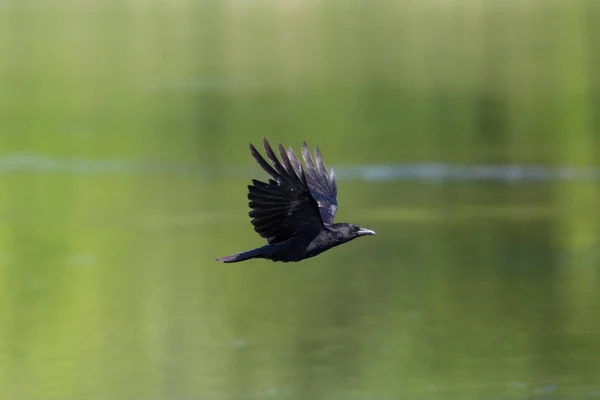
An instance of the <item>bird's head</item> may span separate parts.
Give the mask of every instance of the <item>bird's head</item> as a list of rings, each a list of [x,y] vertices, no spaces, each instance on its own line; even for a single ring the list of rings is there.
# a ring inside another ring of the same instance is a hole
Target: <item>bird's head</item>
[[[343,241],[349,241],[362,236],[375,235],[374,231],[361,227],[357,225],[342,223],[338,224],[335,224],[339,235],[345,240]]]

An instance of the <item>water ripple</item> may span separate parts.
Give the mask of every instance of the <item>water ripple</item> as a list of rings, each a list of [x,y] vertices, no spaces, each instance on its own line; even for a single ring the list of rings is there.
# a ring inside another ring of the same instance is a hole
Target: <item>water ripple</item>
[[[336,172],[340,180],[389,181],[446,181],[450,180],[465,181],[526,182],[537,182],[565,180],[570,181],[583,181],[598,180],[600,176],[600,167],[584,167],[564,166],[491,164],[487,165],[463,165],[444,163],[425,163],[403,164],[374,164],[370,165],[336,166]],[[134,160],[95,160],[79,158],[61,158],[29,153],[14,153],[0,156],[0,172],[64,172],[78,174],[151,174],[192,175],[207,179],[213,179],[225,177],[247,177],[249,172],[247,168],[232,168],[221,170],[199,164],[170,162],[157,160],[138,161]]]

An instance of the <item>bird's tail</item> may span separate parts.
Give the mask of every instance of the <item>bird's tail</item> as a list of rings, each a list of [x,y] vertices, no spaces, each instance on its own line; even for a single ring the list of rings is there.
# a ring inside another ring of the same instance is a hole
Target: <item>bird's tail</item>
[[[254,258],[264,258],[264,252],[262,247],[238,253],[228,256],[214,259],[225,263],[231,263],[243,261]]]

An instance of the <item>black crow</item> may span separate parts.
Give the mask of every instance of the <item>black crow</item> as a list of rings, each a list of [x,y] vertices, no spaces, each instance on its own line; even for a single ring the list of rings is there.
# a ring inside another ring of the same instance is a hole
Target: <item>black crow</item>
[[[337,207],[337,191],[336,176],[333,168],[328,175],[320,150],[315,147],[315,161],[312,157],[306,143],[302,143],[302,154],[305,165],[304,167],[291,147],[286,152],[281,144],[277,144],[282,163],[278,160],[267,140],[263,138],[264,147],[271,166],[250,143],[250,152],[256,161],[272,178],[266,183],[253,179],[248,194],[251,222],[256,232],[267,240],[268,244],[259,248],[216,259],[226,263],[238,262],[254,258],[260,258],[284,262],[295,262],[315,256],[334,247],[352,240],[360,236],[375,235],[373,231],[351,224],[333,222]]]

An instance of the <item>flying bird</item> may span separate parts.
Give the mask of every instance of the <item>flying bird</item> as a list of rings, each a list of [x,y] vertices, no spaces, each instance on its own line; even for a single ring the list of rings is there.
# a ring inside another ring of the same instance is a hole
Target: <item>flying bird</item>
[[[291,147],[286,151],[282,145],[278,143],[280,162],[267,140],[262,138],[269,164],[250,142],[249,148],[253,158],[271,177],[267,183],[253,179],[248,194],[251,222],[256,232],[268,242],[264,246],[225,257],[215,259],[227,263],[239,262],[255,258],[259,258],[282,262],[297,262],[317,255],[332,248],[361,236],[374,235],[374,231],[347,223],[332,223],[337,209],[337,187],[335,171],[327,172],[321,152],[315,147],[314,160],[305,141],[302,145],[303,166]]]

